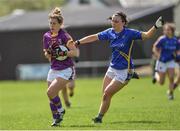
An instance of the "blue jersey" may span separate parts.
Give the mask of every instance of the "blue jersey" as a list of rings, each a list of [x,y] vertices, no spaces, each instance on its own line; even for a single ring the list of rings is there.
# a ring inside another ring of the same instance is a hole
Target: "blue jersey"
[[[132,48],[134,40],[141,39],[142,39],[141,34],[141,32],[136,30],[127,28],[125,27],[122,31],[118,33],[112,28],[110,28],[106,30],[99,33],[98,32],[98,37],[100,41],[104,41],[103,40],[109,41],[111,49],[112,49],[112,56],[110,65],[112,68],[119,69],[132,69],[134,67],[132,62],[131,51],[132,53]]]
[[[173,60],[175,58],[175,54],[178,49],[178,41],[176,37],[169,38],[166,36],[161,36],[158,40],[156,44],[156,48],[160,49],[161,51],[159,61],[163,62],[167,62]]]

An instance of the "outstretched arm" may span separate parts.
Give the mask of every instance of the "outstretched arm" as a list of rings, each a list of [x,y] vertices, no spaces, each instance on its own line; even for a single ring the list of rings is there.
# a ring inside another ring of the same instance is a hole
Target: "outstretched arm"
[[[142,32],[142,38],[143,40],[151,38],[155,33],[156,32],[156,28],[154,26],[151,28],[146,32]]]
[[[143,41],[144,39],[148,39],[152,37],[155,33],[158,28],[162,27],[164,22],[163,21],[162,17],[163,16],[159,17],[154,26],[147,31],[148,32],[142,32],[142,37]]]
[[[77,41],[76,42],[77,45],[89,43],[93,42],[98,40],[98,34],[92,34],[94,35],[90,35],[83,38]]]

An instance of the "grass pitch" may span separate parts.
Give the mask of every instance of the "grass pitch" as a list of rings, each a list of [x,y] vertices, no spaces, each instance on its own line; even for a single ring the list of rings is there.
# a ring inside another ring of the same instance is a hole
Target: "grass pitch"
[[[123,89],[117,94],[113,97],[112,102],[110,109],[104,118],[102,124],[93,124],[91,119],[97,114],[101,98],[101,92],[102,78],[91,78],[85,79],[78,79],[76,82],[75,96],[71,98],[72,106],[70,109],[66,109],[66,113],[63,121],[61,127],[50,127],[51,121],[51,114],[46,93],[47,86],[45,81],[26,82],[18,81],[0,81],[0,130],[7,129],[11,130],[15,129],[18,130],[27,129],[31,129],[38,130],[36,129],[49,130],[72,129],[77,130],[82,129],[97,130],[102,129],[100,130],[110,129],[108,130],[121,129],[180,129],[180,91],[176,89],[175,96],[175,100],[171,101],[167,100],[166,94],[168,83],[167,83],[162,87],[158,85],[151,85],[151,78],[143,78],[139,80],[133,80]]]

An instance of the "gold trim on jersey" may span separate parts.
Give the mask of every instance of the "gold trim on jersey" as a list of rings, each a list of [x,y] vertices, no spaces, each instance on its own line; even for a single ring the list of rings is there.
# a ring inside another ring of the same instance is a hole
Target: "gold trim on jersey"
[[[56,33],[52,32],[51,35],[51,37],[54,37],[58,36],[58,33]]]
[[[130,60],[131,57],[132,49],[134,42],[134,40],[133,40],[130,46],[129,50],[128,55],[125,53],[121,51],[119,51],[120,55],[121,55],[127,60],[128,64],[128,68],[126,69],[128,69],[128,73],[131,73],[130,64],[131,58]]]

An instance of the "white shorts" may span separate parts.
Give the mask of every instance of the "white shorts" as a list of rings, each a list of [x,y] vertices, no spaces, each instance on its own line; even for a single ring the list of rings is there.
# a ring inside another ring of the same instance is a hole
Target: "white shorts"
[[[128,75],[128,69],[126,69],[118,70],[111,67],[109,67],[106,73],[106,77],[107,76],[112,79],[114,79],[121,82],[121,83],[125,83]]]
[[[160,61],[158,61],[157,60],[155,69],[160,72],[166,72],[168,68],[175,68],[175,62],[176,61],[172,60],[171,61],[164,63]]]
[[[51,82],[55,79],[59,77],[64,79],[67,80],[73,80],[75,76],[75,72],[74,67],[70,67],[68,68],[67,68],[63,70],[56,70],[50,69],[48,73],[47,80],[49,82]]]

